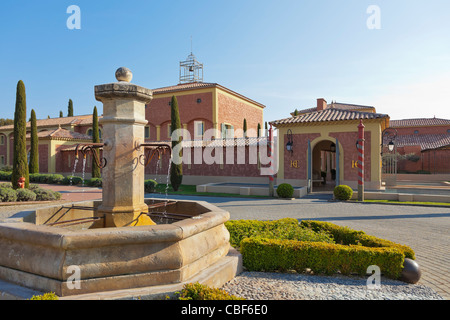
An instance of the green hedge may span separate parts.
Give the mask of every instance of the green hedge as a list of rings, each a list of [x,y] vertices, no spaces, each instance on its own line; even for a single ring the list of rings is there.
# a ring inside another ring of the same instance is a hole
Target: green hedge
[[[151,193],[155,192],[158,185],[158,184],[155,180],[149,179],[144,181],[144,187],[145,193]]]
[[[268,272],[277,271],[295,270],[301,272],[308,268],[316,273],[330,275],[339,271],[343,274],[347,275],[355,273],[363,276],[366,275],[367,268],[371,265],[377,265],[385,276],[397,279],[400,275],[402,271],[405,254],[396,248],[370,248],[361,246],[332,244],[319,242],[309,242],[289,240],[284,240],[257,238],[247,238],[242,240],[240,250],[242,254],[244,266],[251,271],[264,271]]]
[[[273,221],[245,220],[234,220],[228,221],[224,224],[230,233],[230,242],[233,247],[238,247],[243,239],[253,237],[262,237],[276,239],[283,239],[307,241],[320,241],[330,243],[334,243],[333,239],[327,233],[319,231],[319,232],[314,231],[299,224],[298,220],[291,218],[286,218],[281,220]]]
[[[203,285],[197,282],[195,283],[189,283],[184,285],[182,291],[179,293],[178,300],[245,300],[245,299],[232,295],[221,289],[208,287],[207,285]]]
[[[61,199],[61,193],[47,189],[40,188],[37,184],[30,184],[29,189],[21,189],[13,190],[11,183],[0,183],[0,202],[14,202],[37,201],[52,201]]]
[[[415,260],[415,253],[410,247],[392,242],[392,241],[387,240],[368,235],[362,231],[356,231],[346,227],[342,227],[328,222],[316,221],[301,221],[301,225],[317,232],[325,232],[333,237],[336,242],[337,243],[345,245],[359,245],[372,248],[379,247],[386,247],[395,248],[399,250],[408,258]]]
[[[343,274],[355,274],[365,275],[368,267],[376,264],[386,276],[396,279],[401,274],[405,257],[415,259],[414,251],[407,246],[368,235],[362,231],[358,231],[327,222],[313,221],[303,221],[299,222],[295,219],[287,218],[275,221],[239,220],[226,222],[225,225],[230,233],[230,242],[232,246],[239,247],[243,257],[244,266],[250,271],[278,271],[295,270],[302,273],[305,269],[310,269],[316,273],[332,274],[339,271]]]

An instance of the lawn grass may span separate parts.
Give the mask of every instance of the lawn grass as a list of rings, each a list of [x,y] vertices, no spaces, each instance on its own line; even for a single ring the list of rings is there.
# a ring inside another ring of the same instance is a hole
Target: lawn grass
[[[432,205],[439,206],[449,206],[450,208],[450,203],[434,202],[405,202],[390,200],[364,200],[364,202],[371,203],[381,203],[398,204],[417,205],[421,205],[434,206]]]
[[[180,185],[178,191],[175,191],[169,183],[169,188],[167,189],[167,193],[173,195],[190,195],[203,196],[226,197],[251,198],[267,198],[265,199],[271,198],[267,196],[249,195],[232,194],[224,193],[201,192],[196,191],[196,185]],[[166,184],[159,184],[156,188],[156,193],[166,194]]]

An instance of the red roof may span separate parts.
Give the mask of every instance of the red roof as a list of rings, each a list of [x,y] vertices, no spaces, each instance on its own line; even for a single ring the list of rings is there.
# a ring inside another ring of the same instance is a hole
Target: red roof
[[[357,111],[371,109],[374,113],[376,109],[372,106],[367,106],[344,103],[334,102],[332,103],[327,105],[327,109],[331,108],[332,109],[336,109],[353,111]],[[309,108],[298,111],[298,115],[304,114],[306,113],[317,112],[317,107],[312,107],[314,108]]]
[[[154,95],[183,91],[198,89],[209,88],[218,88],[241,98],[250,102],[262,108],[266,107],[262,104],[244,96],[238,93],[216,83],[193,82],[193,83],[180,84],[173,86],[164,87],[155,89],[152,90]]]
[[[92,137],[91,137],[87,135],[60,128],[57,129],[53,130],[47,130],[38,132],[38,138],[41,139],[52,139],[73,140],[85,140],[92,141]],[[29,139],[31,135],[27,134],[26,138]]]
[[[411,119],[395,120],[391,120],[390,123],[390,127],[396,128],[407,127],[414,127],[435,126],[450,126],[450,120],[437,118],[419,118],[417,119]]]
[[[450,134],[427,134],[423,135],[414,134],[410,135],[400,135],[396,137],[396,142],[398,147],[411,146],[420,146],[423,151],[442,148],[443,147],[450,146]]]
[[[83,115],[79,116],[69,117],[55,118],[36,120],[36,124],[38,128],[45,127],[53,127],[73,125],[81,125],[81,124],[85,125],[92,124],[92,115]],[[1,130],[13,130],[15,125],[7,125],[0,127]],[[27,121],[27,128],[31,127],[31,121]]]
[[[358,120],[363,119],[363,120],[388,118],[389,116],[385,114],[381,114],[369,112],[362,112],[358,111],[346,110],[332,108],[328,108],[320,111],[302,114],[298,116],[279,120],[271,122],[275,126],[290,124],[310,123],[319,122],[328,122],[350,120]]]

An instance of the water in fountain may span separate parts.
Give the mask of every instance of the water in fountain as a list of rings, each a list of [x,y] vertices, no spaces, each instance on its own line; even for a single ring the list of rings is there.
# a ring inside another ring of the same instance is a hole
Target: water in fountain
[[[164,211],[163,215],[166,216],[167,212],[168,193],[169,185],[170,174],[171,170],[172,160],[172,155],[169,159],[168,171],[166,181],[165,198],[165,202]]]
[[[70,177],[70,186],[72,186],[72,180],[75,174],[76,169],[78,162],[78,157],[75,157],[74,165],[72,173]]]
[[[83,159],[82,174],[82,188],[84,188],[85,178],[85,174],[86,162],[86,156],[84,156]],[[84,189],[82,190],[84,193]]]
[[[158,158],[156,166],[155,175],[155,183],[156,181],[155,189],[155,193],[156,191],[156,187],[158,184],[158,171],[160,164],[160,158]],[[155,202],[155,199],[153,197],[152,204],[156,203]]]

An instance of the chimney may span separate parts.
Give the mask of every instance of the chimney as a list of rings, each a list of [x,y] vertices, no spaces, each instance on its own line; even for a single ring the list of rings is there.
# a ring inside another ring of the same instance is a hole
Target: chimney
[[[319,99],[317,99],[317,111],[325,110],[327,107],[327,101],[325,99],[321,98]]]

